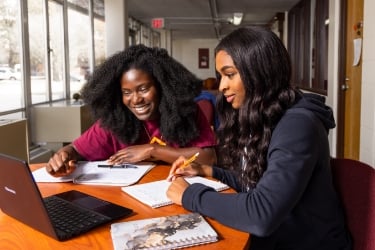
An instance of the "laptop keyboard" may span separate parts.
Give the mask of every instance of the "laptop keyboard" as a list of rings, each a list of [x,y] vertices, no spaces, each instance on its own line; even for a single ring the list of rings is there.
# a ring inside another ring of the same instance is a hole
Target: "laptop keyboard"
[[[64,200],[54,196],[51,196],[44,199],[44,202],[50,217],[53,223],[59,238],[62,239],[68,239],[72,237],[83,233],[97,226],[105,223],[110,221],[110,218],[100,214],[75,206]]]

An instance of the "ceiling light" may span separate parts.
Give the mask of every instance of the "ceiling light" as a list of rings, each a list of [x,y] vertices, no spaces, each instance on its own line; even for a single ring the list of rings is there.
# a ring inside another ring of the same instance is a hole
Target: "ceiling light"
[[[238,25],[242,22],[243,14],[244,13],[242,13],[236,12],[238,13],[234,13],[233,19],[233,23],[234,25]]]

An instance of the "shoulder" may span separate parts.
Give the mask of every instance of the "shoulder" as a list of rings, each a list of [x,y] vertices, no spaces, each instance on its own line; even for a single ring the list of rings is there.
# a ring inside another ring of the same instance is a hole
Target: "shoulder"
[[[319,151],[319,147],[323,145],[327,144],[328,139],[327,135],[327,131],[319,119],[312,111],[302,108],[296,109],[291,109],[286,112],[280,120],[274,129],[272,133],[270,144],[270,150],[276,149],[278,148],[289,149],[297,152],[306,150],[307,151]]]
[[[325,131],[323,124],[322,124],[317,116],[310,110],[303,108],[292,108],[288,110],[287,110],[278,123],[275,128],[274,132],[277,132],[279,130],[306,130],[310,129],[311,130],[322,129]]]

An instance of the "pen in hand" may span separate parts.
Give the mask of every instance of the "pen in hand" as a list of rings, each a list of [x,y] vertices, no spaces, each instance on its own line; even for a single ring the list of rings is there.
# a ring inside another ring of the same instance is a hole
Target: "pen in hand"
[[[175,169],[174,174],[175,175],[177,174],[175,173],[177,169],[182,169],[186,168],[189,164],[196,160],[196,159],[199,155],[199,152],[198,152],[195,154],[187,160],[185,161],[184,162],[182,165]]]

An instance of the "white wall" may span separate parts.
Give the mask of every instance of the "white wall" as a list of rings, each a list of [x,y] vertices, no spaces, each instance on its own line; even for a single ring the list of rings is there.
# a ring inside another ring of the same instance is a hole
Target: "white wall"
[[[375,102],[375,50],[375,27],[372,25],[375,21],[375,17],[372,12],[375,8],[375,0],[364,0],[364,11],[363,34],[362,63],[362,92],[361,103],[360,146],[360,160],[374,167],[375,167]]]
[[[328,56],[328,78],[327,95],[326,102],[333,110],[334,116],[337,122],[338,106],[338,91],[337,93],[338,85],[338,75],[339,65],[338,60],[340,51],[339,50],[339,37],[340,15],[340,0],[331,0],[329,4],[329,33]],[[336,146],[337,148],[337,127],[329,133],[330,150],[331,156],[335,157],[337,153]]]
[[[200,78],[203,80],[210,77],[215,77],[214,49],[218,42],[218,40],[214,39],[189,39],[185,40],[174,40],[172,43],[172,56]],[[209,69],[199,69],[198,64],[198,48],[209,48]]]

